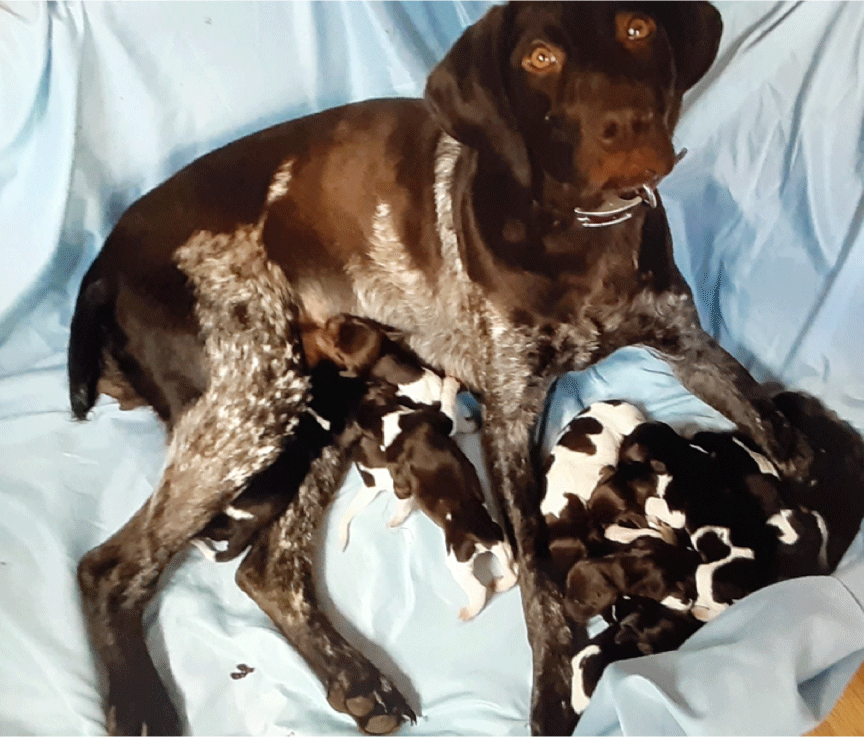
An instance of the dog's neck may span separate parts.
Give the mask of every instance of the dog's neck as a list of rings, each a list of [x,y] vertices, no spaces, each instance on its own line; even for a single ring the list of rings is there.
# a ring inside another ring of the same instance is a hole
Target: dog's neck
[[[647,206],[636,208],[630,219],[604,228],[600,238],[596,229],[582,227],[574,217],[568,222],[559,218],[554,210],[542,206],[532,190],[522,187],[495,162],[486,162],[476,153],[464,148],[459,164],[467,176],[456,178],[466,183],[463,191],[454,191],[454,208],[467,241],[462,250],[470,278],[485,289],[521,309],[537,313],[538,317],[568,319],[568,313],[581,308],[595,290],[598,279],[641,288],[649,271],[659,266],[642,256],[643,230],[650,210]]]

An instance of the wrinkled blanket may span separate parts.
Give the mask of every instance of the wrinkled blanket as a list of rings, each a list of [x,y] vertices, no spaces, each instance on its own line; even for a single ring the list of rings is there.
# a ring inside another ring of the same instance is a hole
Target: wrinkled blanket
[[[103,724],[98,678],[84,632],[74,574],[79,556],[115,531],[149,495],[164,460],[164,432],[146,409],[123,412],[104,396],[86,425],[70,420],[65,378],[65,350],[73,300],[84,271],[120,214],[131,202],[198,155],[244,134],[290,117],[366,97],[421,94],[426,74],[465,27],[482,15],[486,2],[298,2],[284,3],[0,3],[0,560],[0,732],[7,734],[99,734]],[[676,260],[695,293],[703,324],[758,377],[812,392],[860,430],[864,428],[864,258],[862,160],[864,4],[804,3],[720,3],[726,29],[716,65],[687,98],[675,145],[690,151],[660,188],[674,232]],[[812,728],[827,713],[864,657],[864,540],[860,534],[834,575],[792,580],[760,590],[723,612],[674,652],[616,663],[607,670],[576,731],[586,734],[794,734]],[[320,570],[329,608],[345,633],[396,679],[423,716],[405,734],[526,734],[532,668],[518,589],[497,596],[473,622],[458,621],[461,592],[445,567],[440,530],[420,514],[393,531],[384,523],[391,500],[382,496],[354,521],[350,548],[341,553],[333,523],[322,532]],[[263,614],[233,583],[235,563],[213,564],[192,548],[167,574],[147,615],[148,644],[194,734],[353,734],[354,723],[327,706],[322,687]],[[677,426],[726,427],[722,418],[682,390],[663,363],[638,349],[627,349],[581,375],[568,374],[553,389],[547,424],[548,443],[581,407],[599,398],[621,397],[642,405],[652,416]],[[337,521],[360,479],[351,475],[330,517]],[[476,455],[476,436],[464,441]]]

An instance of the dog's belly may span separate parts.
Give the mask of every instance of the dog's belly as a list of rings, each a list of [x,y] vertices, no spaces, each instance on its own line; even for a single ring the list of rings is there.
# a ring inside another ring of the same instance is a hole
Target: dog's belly
[[[347,266],[344,279],[335,280],[331,275],[302,279],[295,285],[302,316],[313,322],[322,323],[332,316],[345,313],[371,319],[401,331],[406,335],[408,344],[424,362],[457,379],[469,387],[478,388],[480,384],[476,360],[481,327],[478,313],[466,308],[465,287],[459,283],[439,284],[429,283],[425,274],[405,264],[393,269],[371,259],[361,269],[356,262]]]
[[[297,171],[281,201],[274,204],[262,231],[268,255],[282,267],[296,294],[302,316],[318,324],[341,312],[369,318],[404,332],[408,343],[423,361],[477,389],[482,341],[494,324],[499,333],[508,329],[504,315],[498,311],[464,269],[450,203],[453,171],[459,154],[459,145],[436,130],[420,140],[421,148],[413,160],[411,178],[406,180],[396,163],[368,165],[367,154],[353,162],[353,168],[364,168],[374,176],[361,187],[363,195],[340,198],[342,184],[329,171],[331,167],[346,165],[341,153],[335,161]],[[305,193],[323,188],[323,195],[310,199]]]

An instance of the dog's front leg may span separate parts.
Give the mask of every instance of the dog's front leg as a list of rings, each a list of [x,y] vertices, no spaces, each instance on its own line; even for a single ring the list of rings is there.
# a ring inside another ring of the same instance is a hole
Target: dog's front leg
[[[784,475],[799,477],[805,476],[813,455],[806,441],[777,408],[765,388],[757,382],[742,365],[701,328],[691,296],[683,292],[672,291],[649,296],[649,315],[653,325],[640,342],[661,354],[686,389],[731,420],[763,449]]]
[[[350,463],[347,452],[339,444],[326,448],[312,466],[296,497],[283,515],[260,534],[237,571],[237,581],[241,589],[260,606],[304,659],[325,687],[328,701],[335,709],[352,717],[360,729],[370,734],[388,734],[407,720],[416,721],[414,712],[390,680],[338,633],[320,607],[316,594],[313,573],[317,543],[317,528]]]
[[[571,734],[578,719],[571,706],[572,657],[574,648],[573,634],[565,618],[562,592],[548,575],[550,558],[545,539],[545,525],[540,510],[537,472],[532,461],[532,429],[542,405],[543,393],[540,387],[527,388],[517,400],[491,392],[484,393],[483,443],[497,500],[511,526],[516,545],[519,581],[529,638],[533,656],[533,683],[531,717],[531,728],[533,734],[556,735]]]

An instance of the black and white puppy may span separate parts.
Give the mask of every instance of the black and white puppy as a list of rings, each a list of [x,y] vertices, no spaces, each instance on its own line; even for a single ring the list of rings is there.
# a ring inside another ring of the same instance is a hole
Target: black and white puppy
[[[444,531],[448,568],[470,601],[459,612],[460,620],[469,620],[482,610],[491,592],[504,592],[517,582],[516,567],[511,548],[501,528],[492,518],[486,506],[482,489],[476,470],[452,437],[456,432],[473,431],[477,426],[457,409],[458,382],[424,367],[413,357],[385,338],[378,357],[368,370],[369,386],[354,419],[356,437],[352,455],[365,485],[350,503],[339,524],[340,541],[344,550],[348,543],[350,521],[383,491],[392,491],[400,502],[389,524],[392,528],[402,524],[415,509],[420,509]],[[497,560],[501,574],[486,585],[478,576],[475,567],[478,558],[488,552]]]
[[[584,712],[605,668],[616,661],[677,649],[703,624],[688,613],[674,610],[651,598],[621,596],[605,615],[609,625],[596,635],[572,658],[573,672],[571,703],[577,714]]]
[[[644,415],[633,405],[615,400],[594,403],[582,411],[566,426],[546,460],[541,509],[545,519],[554,572],[561,586],[573,564],[587,555],[586,542],[593,532],[587,512],[587,505],[598,484],[611,473],[617,463],[619,447],[624,437],[645,420]]]
[[[299,415],[297,432],[285,441],[282,452],[274,465],[260,473],[263,477],[278,474],[279,483],[260,483],[252,485],[210,520],[204,528],[191,542],[209,559],[221,562],[233,559],[249,547],[258,533],[282,514],[295,496],[312,463],[326,447],[343,439],[350,420],[364,396],[367,386],[365,381],[357,377],[345,375],[345,366],[329,361],[321,361],[310,367],[311,386],[309,406]]]

